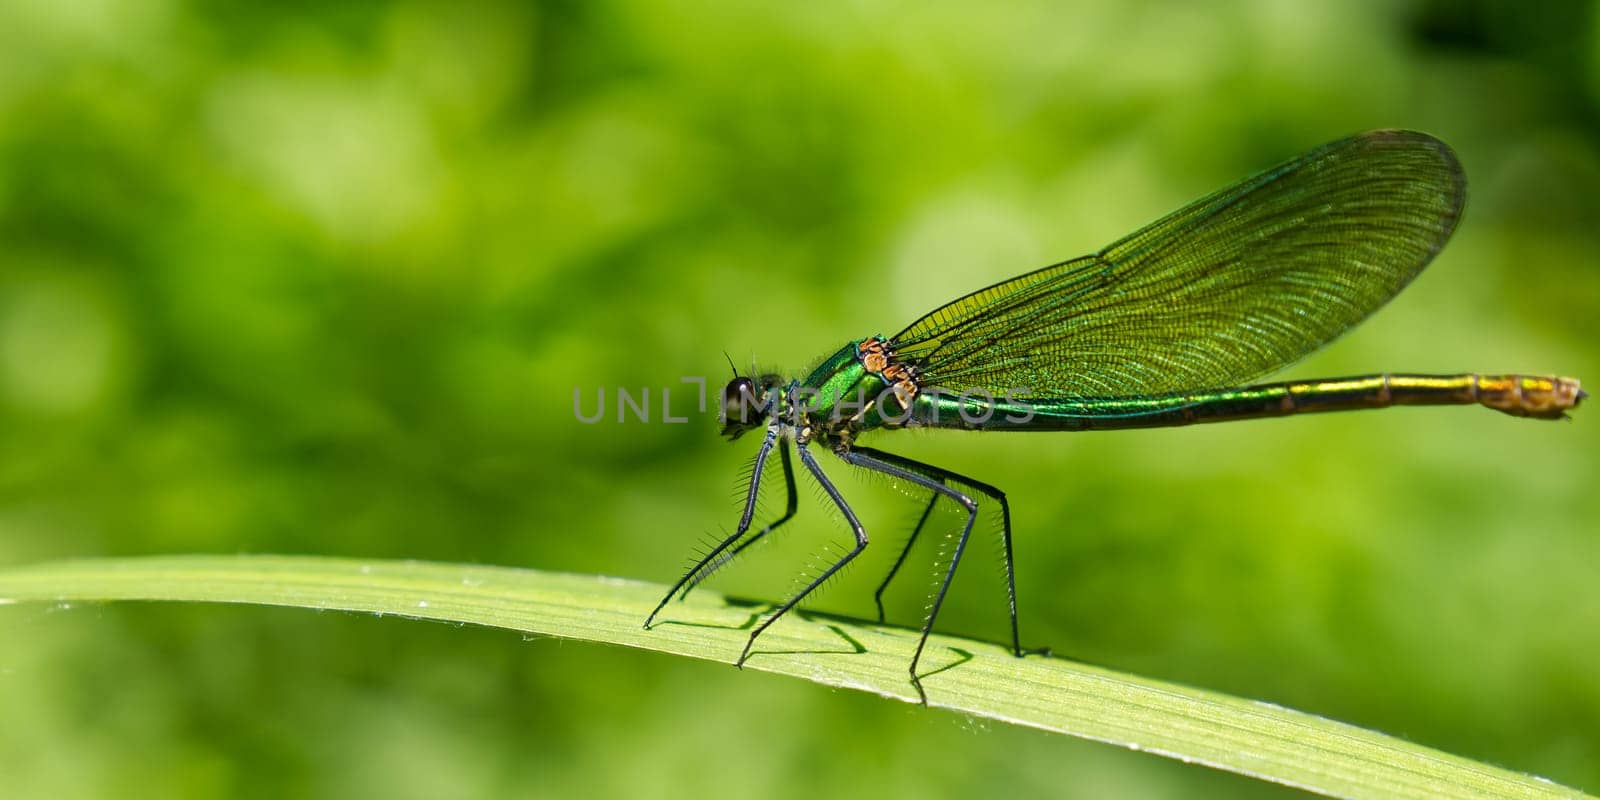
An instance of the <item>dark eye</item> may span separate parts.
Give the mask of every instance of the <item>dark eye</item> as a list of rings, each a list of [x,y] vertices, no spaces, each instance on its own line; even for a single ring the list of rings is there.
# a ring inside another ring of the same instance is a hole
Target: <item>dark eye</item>
[[[723,397],[723,404],[725,419],[729,421],[749,421],[744,418],[749,412],[751,406],[758,403],[756,396],[757,390],[755,382],[747,377],[736,377],[725,386]]]

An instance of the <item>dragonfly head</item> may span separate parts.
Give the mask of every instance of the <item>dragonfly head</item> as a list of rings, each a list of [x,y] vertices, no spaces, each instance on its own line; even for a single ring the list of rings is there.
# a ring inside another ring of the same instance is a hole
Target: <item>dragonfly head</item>
[[[780,411],[779,392],[781,377],[774,375],[764,375],[758,378],[736,375],[723,389],[720,419],[723,423],[722,434],[731,440],[736,439],[748,430],[763,426]]]

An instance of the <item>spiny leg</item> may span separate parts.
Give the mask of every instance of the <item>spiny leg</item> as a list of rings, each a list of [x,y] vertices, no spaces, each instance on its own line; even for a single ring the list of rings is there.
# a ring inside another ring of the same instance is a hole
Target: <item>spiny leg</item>
[[[715,572],[737,557],[750,546],[778,528],[788,521],[795,515],[797,508],[797,495],[789,443],[786,439],[781,439],[779,444],[780,460],[786,485],[786,507],[783,515],[743,541],[716,560],[693,572],[679,595],[680,601],[686,598],[689,592],[706,580]]]
[[[951,482],[970,487],[996,501],[1000,507],[1002,518],[1002,538],[1004,553],[1004,568],[1007,586],[1009,618],[1014,655],[1021,656],[1027,653],[1047,653],[1047,649],[1024,651],[1020,645],[1016,595],[1011,522],[1009,504],[1005,494],[995,486],[943,468],[872,448],[857,446],[852,451],[860,453],[941,482]],[[933,500],[940,495],[936,490]],[[891,571],[890,578],[895,576]]]
[[[916,524],[894,563],[873,594],[877,610],[878,621],[881,625],[887,620],[883,602],[883,596],[910,553],[933,511],[937,500],[941,495],[937,492],[932,492]]]
[[[838,450],[837,455],[848,463],[912,482],[950,498],[967,510],[967,518],[950,560],[950,564],[935,597],[923,626],[919,640],[909,667],[910,679],[925,706],[926,696],[917,673],[917,667],[933,626],[963,554],[978,513],[978,504],[969,497],[947,486],[939,480],[879,457],[877,451],[860,448],[855,450]],[[906,460],[896,456],[895,460]]]
[[[742,515],[735,532],[723,540],[703,557],[674,584],[646,619],[644,626],[647,630],[657,615],[679,590],[725,550],[741,538],[749,528],[754,514],[763,470],[768,456],[779,438],[779,425],[775,423],[768,427],[766,436],[756,457]]]
[[[752,632],[736,664],[741,667],[749,656],[753,645],[759,635],[862,552],[868,544],[868,538],[864,527],[838,490],[827,477],[805,445],[798,445],[797,449],[803,464],[833,501],[851,527],[856,540],[854,548],[820,574],[799,592],[764,619]]]

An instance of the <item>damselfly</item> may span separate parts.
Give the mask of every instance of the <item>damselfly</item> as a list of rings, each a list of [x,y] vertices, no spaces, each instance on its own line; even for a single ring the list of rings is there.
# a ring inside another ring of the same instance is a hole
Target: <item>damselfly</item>
[[[1332,142],[1199,200],[1089,256],[1057,264],[974,292],[930,313],[895,335],[852,339],[802,379],[739,374],[723,390],[723,433],[730,438],[764,427],[738,526],[681,577],[645,622],[648,628],[673,595],[686,593],[733,557],[787,522],[797,509],[791,447],[852,529],[855,544],[755,625],[737,662],[743,664],[759,636],[869,546],[869,532],[818,463],[812,446],[827,449],[848,464],[890,476],[929,494],[923,515],[878,593],[879,618],[883,618],[882,593],[942,497],[960,507],[966,516],[926,615],[909,667],[912,683],[925,702],[917,667],[983,504],[998,505],[1014,654],[1020,655],[1010,513],[1005,494],[989,483],[859,444],[862,435],[912,426],[980,430],[1071,431],[1154,427],[1400,405],[1479,404],[1514,416],[1560,420],[1585,397],[1576,379],[1514,374],[1425,375],[1389,373],[1333,379],[1247,385],[1319,348],[1370,315],[1404,288],[1443,247],[1459,220],[1465,197],[1465,177],[1451,148],[1429,135],[1405,131],[1375,131]],[[787,489],[786,510],[774,522],[752,529],[762,474],[776,449]]]

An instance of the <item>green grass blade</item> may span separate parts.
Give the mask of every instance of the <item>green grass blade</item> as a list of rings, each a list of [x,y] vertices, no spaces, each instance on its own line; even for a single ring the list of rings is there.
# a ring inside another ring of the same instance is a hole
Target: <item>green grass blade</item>
[[[1432,798],[1581,797],[1575,790],[1405,742],[1385,735],[1275,706],[1123,674],[1053,658],[1016,658],[997,645],[937,635],[930,639],[923,669],[945,669],[924,679],[930,704],[968,714],[1120,745],[1335,796]],[[0,603],[47,603],[134,600],[242,603],[353,611],[490,626],[540,635],[616,644],[728,663],[737,655],[762,606],[740,605],[705,591],[667,609],[664,622],[645,632],[640,623],[665,589],[659,585],[607,577],[452,564],[257,556],[214,557],[194,556],[62,562],[0,570]],[[837,617],[795,613],[764,635],[746,667],[906,700],[916,697],[905,674],[915,632]]]

